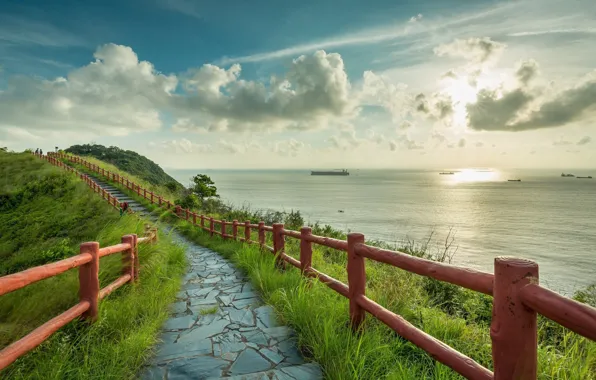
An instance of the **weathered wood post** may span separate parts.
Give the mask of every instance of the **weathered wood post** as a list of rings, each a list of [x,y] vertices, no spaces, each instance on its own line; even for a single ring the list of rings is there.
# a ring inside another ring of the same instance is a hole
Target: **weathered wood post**
[[[121,243],[125,244],[129,244],[131,248],[128,249],[122,252],[122,274],[129,274],[131,278],[130,277],[129,283],[133,283],[135,280],[135,272],[134,268],[135,258],[134,259],[135,253],[135,235],[126,235],[121,238]]]
[[[300,240],[300,259],[301,271],[303,274],[311,267],[312,263],[312,242],[308,241],[307,238],[308,236],[312,235],[312,231],[311,227],[302,227],[300,231],[301,235]]]
[[[272,227],[273,227],[273,242],[274,254],[277,258],[277,262],[280,263],[284,261],[280,257],[281,253],[285,250],[285,241],[283,233],[284,223],[274,223]]]
[[[154,194],[151,190],[150,195],[150,201],[152,205],[154,202]]]
[[[185,213],[185,218],[187,222],[189,219],[189,214],[190,216],[189,211],[188,207],[185,211],[186,215]]]
[[[175,213],[177,217],[180,217],[181,206],[177,205],[176,205],[175,209]]]
[[[194,212],[192,213],[193,217],[193,225],[196,225],[197,223],[196,219],[197,215],[196,212]]]
[[[141,194],[141,190],[140,185],[137,184],[137,193],[139,197]]]
[[[226,221],[222,219],[221,222],[221,233],[222,239],[226,239]]]
[[[250,221],[245,221],[245,227],[244,234],[245,242],[248,243],[250,242],[251,238],[251,232]]]
[[[82,314],[81,318],[93,323],[97,318],[98,311],[99,281],[99,242],[88,242],[80,245],[80,254],[89,253],[92,257],[91,261],[79,267],[79,298],[80,302],[89,302],[89,309]]]
[[[209,225],[210,231],[210,236],[213,237],[214,233],[214,221],[213,217],[211,217],[209,218],[210,222],[210,227]]]
[[[260,221],[258,224],[258,232],[259,244],[262,249],[265,244],[265,232],[264,227],[265,225],[264,221]]]
[[[145,187],[143,190],[143,195],[144,199],[147,199],[147,190]]]
[[[205,227],[205,217],[202,213],[200,216],[200,225],[202,229]]]
[[[366,278],[364,257],[360,256],[356,253],[356,245],[365,243],[364,235],[359,233],[350,233],[347,238],[348,246],[348,258],[347,265],[349,292],[349,300],[350,317],[352,328],[355,330],[359,329],[365,318],[365,310],[360,307],[357,302],[358,297],[365,296]]]
[[[162,205],[162,197],[160,196],[158,196],[158,206],[161,207]]]
[[[232,231],[233,239],[236,240],[237,240],[238,226],[238,222],[237,220],[233,220],[232,225]]]
[[[529,283],[538,284],[539,277],[538,264],[529,260],[510,257],[496,257],[494,263],[493,312],[490,332],[492,341],[492,351],[495,380],[510,379],[537,379],[537,319],[536,312],[523,305],[520,295],[520,290]]]

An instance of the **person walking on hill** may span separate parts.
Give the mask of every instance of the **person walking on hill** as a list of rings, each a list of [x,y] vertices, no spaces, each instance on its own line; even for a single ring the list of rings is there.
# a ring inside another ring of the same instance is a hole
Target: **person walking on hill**
[[[120,216],[127,212],[128,208],[128,203],[126,202],[122,202],[120,205]]]
[[[40,154],[39,153],[39,148],[37,148],[35,152],[36,155]]]
[[[42,149],[39,149],[39,153],[42,157],[43,156],[43,152]]]

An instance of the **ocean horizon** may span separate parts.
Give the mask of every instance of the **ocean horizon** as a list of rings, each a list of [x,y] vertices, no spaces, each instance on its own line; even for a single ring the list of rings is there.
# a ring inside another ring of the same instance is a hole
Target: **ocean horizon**
[[[450,231],[455,237],[454,246],[458,247],[452,263],[492,272],[492,262],[496,256],[515,256],[536,260],[540,266],[541,283],[552,289],[569,294],[592,283],[596,278],[596,267],[593,262],[596,239],[596,179],[561,178],[562,172],[596,177],[596,170],[581,169],[514,169],[485,171],[481,168],[471,169],[436,169],[370,169],[350,170],[350,176],[310,176],[310,169],[168,169],[168,173],[186,186],[191,176],[198,173],[208,174],[214,180],[221,198],[234,206],[284,211],[299,210],[307,223],[328,224],[339,230],[364,233],[366,238],[399,244],[411,240],[424,243],[432,234],[431,246],[439,250]],[[442,170],[462,171],[451,175],[439,175]],[[522,179],[519,183],[508,179]]]

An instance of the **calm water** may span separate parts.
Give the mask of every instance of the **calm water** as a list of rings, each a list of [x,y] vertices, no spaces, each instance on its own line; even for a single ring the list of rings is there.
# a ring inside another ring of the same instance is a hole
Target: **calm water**
[[[345,231],[349,230],[364,233],[366,237],[397,243],[407,238],[423,241],[434,231],[435,244],[441,244],[451,226],[456,234],[457,253],[453,262],[492,272],[493,257],[500,255],[512,255],[536,260],[540,266],[541,284],[568,294],[581,287],[596,281],[596,179],[562,178],[557,170],[492,172],[463,171],[452,175],[440,175],[435,171],[354,170],[349,177],[311,176],[309,171],[230,171],[200,170],[214,180],[223,199],[237,205],[248,204],[254,209],[300,210],[307,221],[328,224]],[[196,170],[169,170],[170,174],[186,185]],[[579,175],[595,175],[584,170],[573,172]],[[523,182],[507,182],[514,178],[521,178]]]

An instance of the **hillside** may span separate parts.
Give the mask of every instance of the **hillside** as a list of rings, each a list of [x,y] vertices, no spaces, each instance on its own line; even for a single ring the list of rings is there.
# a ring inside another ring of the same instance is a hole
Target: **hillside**
[[[158,330],[168,313],[167,305],[174,300],[185,265],[184,251],[165,236],[161,236],[157,245],[139,245],[140,281],[133,287],[126,285],[101,301],[98,322],[88,327],[76,320],[62,328],[40,346],[0,372],[0,379],[44,379],[133,378],[150,353],[149,349],[155,341]],[[21,271],[36,266],[57,261],[78,254],[80,244],[87,241],[98,241],[102,247],[119,243],[123,235],[134,233],[142,236],[146,221],[132,214],[120,218],[119,213],[73,174],[51,165],[27,153],[7,153],[0,151],[0,276]],[[78,302],[79,279],[77,270],[70,270],[58,276],[52,277],[0,297],[0,349],[17,340]],[[105,286],[120,276],[122,270],[121,255],[117,254],[100,259],[100,285]]]
[[[166,173],[159,165],[145,157],[133,151],[128,150],[124,150],[114,146],[106,147],[102,145],[94,144],[85,144],[83,145],[74,145],[65,150],[66,152],[81,156],[90,156],[111,164],[118,168],[145,180],[150,183],[156,185],[168,186],[174,189],[180,189],[184,186]]]

